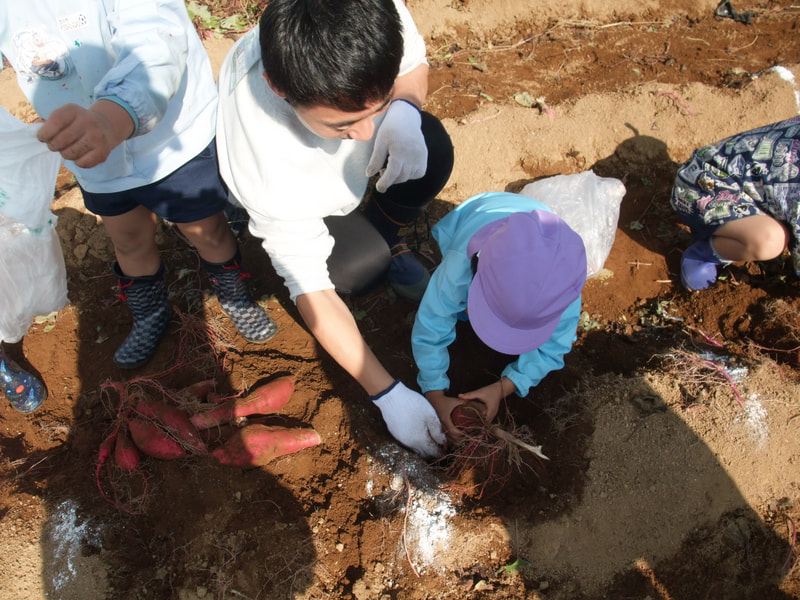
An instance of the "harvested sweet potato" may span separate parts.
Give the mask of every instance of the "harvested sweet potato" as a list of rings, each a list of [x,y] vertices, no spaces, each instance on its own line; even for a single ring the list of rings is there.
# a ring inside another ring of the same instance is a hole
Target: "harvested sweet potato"
[[[275,458],[317,445],[321,442],[320,435],[312,428],[288,428],[255,424],[246,426],[240,429],[221,447],[211,453],[221,464],[242,467],[255,467],[265,465]]]
[[[136,413],[161,423],[192,451],[198,453],[204,453],[208,451],[196,428],[191,422],[188,414],[181,409],[156,400],[142,399],[137,402],[135,408]]]
[[[131,439],[127,429],[121,428],[118,433],[114,449],[114,462],[124,471],[130,472],[136,470],[139,464],[140,459],[140,455],[138,450]]]
[[[190,420],[196,429],[200,430],[222,425],[229,423],[233,419],[239,417],[245,417],[258,414],[262,415],[276,413],[285,406],[294,390],[294,376],[284,376],[258,387],[245,397],[232,399],[221,404],[211,410],[193,415]]]
[[[187,452],[182,445],[161,428],[154,421],[136,417],[129,419],[128,424],[132,440],[138,449],[147,456],[167,460],[181,458],[187,456]]]
[[[486,405],[476,399],[457,406],[451,411],[451,418],[455,426],[462,430],[466,430],[485,427],[486,423]]]

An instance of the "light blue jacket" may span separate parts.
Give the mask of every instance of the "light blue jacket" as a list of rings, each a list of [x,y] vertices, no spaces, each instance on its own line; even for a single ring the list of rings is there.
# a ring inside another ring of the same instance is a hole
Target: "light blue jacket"
[[[90,169],[81,169],[68,160],[66,165],[84,189],[100,194],[136,188],[163,179],[202,151],[214,139],[217,92],[209,59],[181,0],[9,0],[0,2],[0,53],[8,59],[16,73],[19,86],[40,117],[47,118],[53,110],[67,103],[74,103],[86,108],[100,98],[114,101],[127,110],[136,126],[133,136],[114,149],[106,161]]]
[[[412,332],[412,351],[419,370],[418,383],[423,393],[433,390],[446,390],[450,387],[447,372],[450,362],[448,347],[455,339],[456,322],[466,309],[469,289],[473,277],[470,258],[467,254],[467,246],[472,236],[486,224],[516,212],[526,212],[539,209],[552,212],[547,206],[529,197],[505,192],[489,192],[472,197],[460,204],[433,227],[432,232],[441,249],[442,261],[433,274],[418,310]],[[553,336],[537,349],[519,356],[516,360],[505,367],[502,374],[514,383],[518,395],[524,396],[550,372],[564,367],[563,358],[570,350],[575,339],[581,308],[581,297],[567,307]]]

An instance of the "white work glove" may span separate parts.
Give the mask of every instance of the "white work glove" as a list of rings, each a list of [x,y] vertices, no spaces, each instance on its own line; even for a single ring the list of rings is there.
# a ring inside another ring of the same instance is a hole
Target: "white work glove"
[[[371,177],[384,169],[376,184],[376,188],[381,194],[393,184],[421,178],[427,171],[428,150],[421,129],[421,113],[419,108],[406,100],[393,100],[390,105],[376,134],[374,149],[366,171],[367,177]]]
[[[429,458],[441,456],[446,443],[446,438],[440,421],[433,407],[424,396],[407,388],[402,382],[396,380],[391,386],[379,394],[370,398],[379,408],[390,432],[400,443],[421,455]]]

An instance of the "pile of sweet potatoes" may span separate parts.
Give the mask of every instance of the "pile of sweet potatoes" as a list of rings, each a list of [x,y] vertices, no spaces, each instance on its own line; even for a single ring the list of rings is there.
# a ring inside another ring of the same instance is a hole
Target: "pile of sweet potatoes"
[[[136,471],[142,455],[164,460],[171,460],[197,455],[211,455],[222,464],[245,468],[263,466],[275,458],[319,444],[321,440],[316,431],[310,428],[289,428],[248,422],[247,417],[275,414],[285,406],[294,390],[294,377],[284,375],[254,389],[245,395],[220,400],[214,391],[214,381],[198,382],[185,391],[195,401],[181,406],[140,396],[134,399],[127,399],[113,430],[101,444],[97,469],[98,487],[100,470],[107,461],[111,460],[123,471]],[[210,449],[209,444],[220,443],[215,449]]]

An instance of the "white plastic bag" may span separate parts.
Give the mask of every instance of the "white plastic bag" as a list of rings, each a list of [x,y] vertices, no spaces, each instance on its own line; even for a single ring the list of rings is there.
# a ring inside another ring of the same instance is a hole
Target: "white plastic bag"
[[[48,314],[64,307],[67,303],[66,271],[62,251],[55,228],[56,216],[49,210],[61,161],[60,155],[52,152],[36,138],[37,125],[25,125],[0,106],[0,341],[18,342],[28,330],[35,316]]]
[[[543,179],[527,184],[520,193],[537,200],[548,206],[570,226],[583,240],[587,255],[587,278],[593,277],[601,272],[611,250],[615,237],[619,216],[620,205],[626,191],[624,184],[619,179],[598,177],[592,170],[571,175],[559,175]]]

